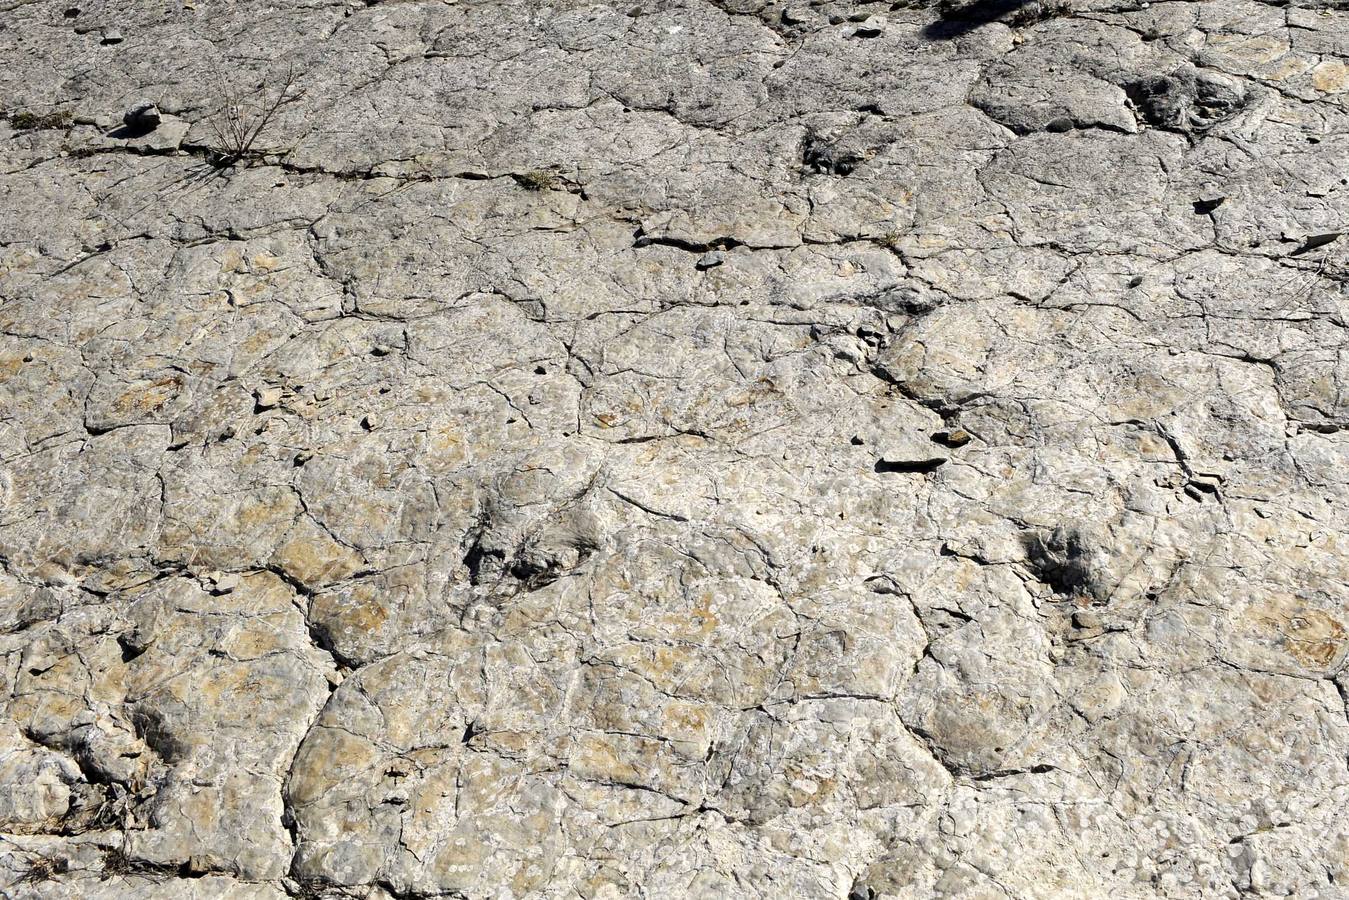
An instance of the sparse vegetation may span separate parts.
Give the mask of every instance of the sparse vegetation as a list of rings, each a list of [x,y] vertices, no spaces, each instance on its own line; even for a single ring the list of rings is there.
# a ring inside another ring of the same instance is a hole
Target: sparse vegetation
[[[1004,19],[1007,25],[1014,28],[1025,27],[1044,21],[1066,15],[1072,11],[1071,3],[1066,0],[1040,0],[1017,8]]]
[[[105,852],[103,860],[103,877],[119,876],[132,870],[131,862],[121,848],[111,848]]]
[[[37,113],[29,111],[10,111],[5,117],[13,128],[20,131],[50,129],[61,129],[69,127],[73,122],[73,114],[66,108],[45,113]]]
[[[226,91],[225,102],[209,122],[217,146],[212,161],[218,168],[224,168],[246,160],[260,153],[257,141],[283,107],[300,100],[305,91],[296,89],[294,68],[287,71],[286,77],[273,96],[265,81],[259,88],[255,96],[247,98],[231,90]]]
[[[557,177],[547,171],[535,170],[512,176],[517,183],[527,190],[540,192],[554,189],[557,185],[558,181]]]
[[[67,860],[63,858],[56,858],[40,857],[33,862],[19,878],[19,883],[38,884],[52,880],[55,876],[66,872],[70,868]]]

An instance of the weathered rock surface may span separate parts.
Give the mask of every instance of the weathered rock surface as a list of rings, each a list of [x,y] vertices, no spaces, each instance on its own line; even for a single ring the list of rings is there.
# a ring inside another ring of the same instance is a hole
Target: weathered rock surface
[[[0,6],[0,891],[11,897],[277,898],[282,897],[1338,897],[1349,882],[1349,352],[1349,14],[1339,2],[940,2],[677,0],[634,3],[366,2],[9,2]]]

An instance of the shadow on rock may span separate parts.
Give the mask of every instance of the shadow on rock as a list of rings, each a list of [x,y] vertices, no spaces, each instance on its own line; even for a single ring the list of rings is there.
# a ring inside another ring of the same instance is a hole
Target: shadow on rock
[[[1099,553],[1085,533],[1078,529],[1059,526],[1050,531],[1036,531],[1023,536],[1023,544],[1027,554],[1027,561],[1035,577],[1059,595],[1070,597],[1084,597],[1103,602],[1109,594],[1099,577],[1100,564]]]
[[[1034,4],[1037,0],[975,0],[969,3],[944,2],[939,5],[940,17],[923,29],[923,37],[935,40],[949,40],[957,38],[987,24],[1004,18]]]

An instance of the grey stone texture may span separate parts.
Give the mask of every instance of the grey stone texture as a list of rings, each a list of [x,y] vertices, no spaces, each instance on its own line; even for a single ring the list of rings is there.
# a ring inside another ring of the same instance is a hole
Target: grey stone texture
[[[0,891],[13,898],[1031,898],[1349,897],[1349,325],[1349,8],[1336,0],[1074,0],[898,2],[369,0],[0,0]]]

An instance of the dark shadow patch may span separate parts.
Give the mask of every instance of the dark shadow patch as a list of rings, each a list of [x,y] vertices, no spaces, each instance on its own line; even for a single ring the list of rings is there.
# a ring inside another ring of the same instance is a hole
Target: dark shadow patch
[[[1027,555],[1027,561],[1037,579],[1051,588],[1056,594],[1073,597],[1082,595],[1097,597],[1099,589],[1091,564],[1091,551],[1086,539],[1078,530],[1059,526],[1050,532],[1038,531],[1025,536],[1023,542]]]
[[[147,648],[133,634],[125,634],[118,637],[116,641],[120,649],[121,659],[123,663],[128,663],[144,654]]]
[[[1291,252],[1289,256],[1298,256],[1327,245],[1333,242],[1346,233],[1341,231],[1311,235],[1305,238],[1298,248]]]
[[[107,136],[112,138],[124,140],[138,139],[147,135],[154,131],[157,125],[143,124],[123,124],[108,132]]]
[[[1242,82],[1235,78],[1184,68],[1168,74],[1155,74],[1136,79],[1122,86],[1139,120],[1153,127],[1193,136],[1199,136],[1240,113],[1249,103],[1251,98]]]
[[[947,459],[938,457],[924,459],[910,460],[891,460],[881,459],[877,460],[874,466],[874,471],[878,473],[928,473],[934,471],[946,463]]]
[[[472,539],[462,560],[469,573],[471,584],[478,585],[483,584],[487,579],[489,575],[497,575],[504,566],[505,554],[501,550],[484,548],[482,542],[483,535],[481,529]]]
[[[940,17],[922,30],[923,37],[934,40],[951,40],[962,36],[983,26],[1011,15],[1033,4],[1036,0],[974,0],[974,2],[958,4],[953,2],[939,4]]]
[[[851,174],[865,159],[863,155],[830,142],[818,135],[811,133],[806,136],[802,148],[802,160],[807,168],[817,173],[844,176]]]
[[[156,709],[144,706],[136,706],[131,711],[130,720],[137,736],[165,763],[172,764],[185,757],[188,748],[172,737],[161,713]]]
[[[1189,105],[1194,95],[1193,80],[1173,75],[1152,75],[1132,81],[1123,86],[1127,96],[1142,120],[1153,127],[1180,131],[1185,124]]]
[[[537,590],[574,571],[586,562],[599,548],[598,543],[588,535],[573,533],[546,546],[533,541],[521,549],[510,563],[508,571],[524,591]]]

